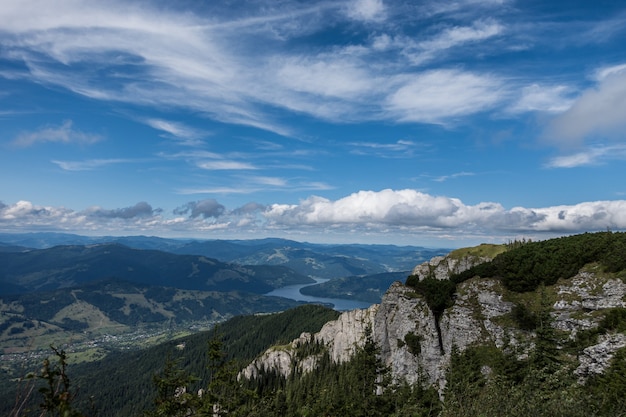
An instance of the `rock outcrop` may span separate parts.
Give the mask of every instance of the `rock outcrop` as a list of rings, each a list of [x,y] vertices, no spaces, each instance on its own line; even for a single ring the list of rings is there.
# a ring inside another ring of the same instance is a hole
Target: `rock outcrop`
[[[376,304],[367,309],[357,309],[342,313],[338,319],[325,324],[319,332],[313,335],[309,333],[303,333],[289,345],[270,348],[248,366],[242,370],[240,375],[249,379],[256,378],[260,372],[270,370],[287,377],[292,373],[292,364],[296,363],[297,368],[302,371],[309,371],[315,368],[320,355],[314,355],[299,359],[297,348],[307,343],[320,343],[328,350],[330,357],[335,363],[339,363],[350,360],[357,348],[363,346],[367,329],[374,328],[374,319],[380,305]]]
[[[272,370],[289,377],[294,365],[304,371],[315,369],[319,355],[298,359],[297,348],[306,343],[319,343],[326,347],[333,361],[338,363],[349,360],[356,348],[363,345],[369,329],[380,350],[380,357],[389,368],[394,379],[412,384],[419,383],[436,386],[441,394],[446,383],[446,372],[453,349],[460,351],[477,344],[487,344],[502,349],[518,348],[523,343],[522,350],[532,349],[534,332],[517,327],[511,313],[516,306],[499,279],[475,277],[459,284],[456,288],[453,306],[445,310],[437,322],[426,302],[414,289],[398,282],[391,285],[380,303],[367,309],[345,312],[336,320],[328,323],[316,334],[304,334],[289,345],[270,349],[241,372],[244,377],[253,378],[263,370]],[[575,276],[552,287],[551,292],[556,299],[551,309],[554,329],[568,332],[572,340],[578,331],[597,327],[602,316],[599,311],[610,308],[625,307],[626,284],[621,280],[604,275],[587,268]],[[580,365],[576,371],[582,382],[589,375],[604,372],[616,350],[626,347],[626,335],[619,333],[604,336],[594,345],[583,350],[579,357]],[[453,257],[437,257],[416,267],[412,273],[422,278],[431,277],[442,280],[492,258],[469,255],[465,258]]]

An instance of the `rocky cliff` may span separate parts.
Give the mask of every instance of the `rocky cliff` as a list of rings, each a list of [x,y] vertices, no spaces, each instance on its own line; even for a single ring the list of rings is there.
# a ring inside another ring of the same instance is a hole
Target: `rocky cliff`
[[[515,352],[522,357],[532,351],[536,334],[533,329],[525,329],[515,318],[521,308],[536,309],[545,304],[551,318],[551,326],[563,336],[560,340],[574,340],[578,332],[596,328],[607,310],[625,307],[626,284],[620,279],[595,269],[592,264],[582,269],[576,276],[530,293],[519,294],[508,291],[498,279],[491,277],[475,277],[459,283],[454,294],[454,302],[437,320],[424,298],[416,293],[415,289],[400,282],[394,283],[385,294],[381,303],[364,310],[355,310],[343,313],[337,320],[328,323],[317,334],[303,334],[289,345],[270,349],[241,372],[246,378],[253,378],[265,370],[274,370],[288,377],[294,366],[306,371],[314,370],[320,353],[304,356],[299,349],[304,345],[314,343],[325,347],[334,362],[348,361],[359,346],[364,344],[366,335],[370,333],[380,349],[380,357],[389,368],[395,380],[435,386],[441,394],[446,383],[446,373],[453,349],[461,352],[471,345],[488,345]],[[445,280],[478,264],[489,261],[505,247],[481,246],[472,251],[455,251],[445,257],[437,257],[416,267],[412,273],[421,280],[428,278]],[[593,343],[580,351],[575,372],[582,383],[591,374],[603,372],[615,352],[626,346],[626,334],[620,332],[601,336]]]

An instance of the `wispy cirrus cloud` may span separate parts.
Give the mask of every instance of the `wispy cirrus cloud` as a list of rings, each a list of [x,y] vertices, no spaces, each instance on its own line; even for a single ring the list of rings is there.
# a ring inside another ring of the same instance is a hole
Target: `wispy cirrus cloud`
[[[205,170],[255,170],[260,169],[252,164],[246,162],[229,160],[214,160],[210,161],[202,161],[197,163],[198,167]]]
[[[520,96],[517,102],[514,102],[506,111],[514,113],[537,112],[543,112],[551,114],[558,114],[566,111],[571,107],[574,102],[574,98],[572,97],[573,91],[571,87],[563,85],[541,85],[536,83],[519,89]]]
[[[148,107],[189,109],[221,122],[250,126],[284,135],[294,135],[294,129],[278,118],[272,109],[277,108],[332,121],[386,120],[417,123],[442,123],[492,108],[493,104],[507,98],[502,93],[503,84],[500,76],[455,68],[422,70],[397,64],[402,58],[422,62],[446,55],[449,50],[470,44],[481,45],[506,33],[506,25],[493,18],[475,19],[408,35],[386,19],[389,14],[402,13],[402,5],[375,0],[320,2],[305,6],[297,2],[285,2],[279,7],[266,2],[246,9],[248,15],[238,16],[218,3],[207,6],[211,13],[205,16],[182,9],[156,7],[148,2],[140,6],[119,1],[78,3],[67,0],[52,4],[34,0],[6,1],[0,8],[0,19],[5,22],[3,42],[13,60],[27,65],[19,76],[45,85],[60,86],[81,95],[102,101],[131,103]],[[383,25],[377,40],[345,45],[326,43],[304,50],[293,51],[284,47],[289,39],[326,30],[344,19]],[[202,133],[176,122],[150,118],[146,123],[189,144],[194,144]],[[428,101],[433,101],[432,109],[418,117]],[[448,6],[467,7],[450,1]],[[447,13],[444,7],[436,13]]]
[[[468,172],[462,171],[464,172],[459,172],[447,175],[440,176],[433,179],[433,181],[438,182],[444,182],[450,180],[450,179],[454,179],[462,177],[472,176],[476,175],[476,174],[472,172]]]
[[[20,133],[12,142],[13,145],[19,147],[29,147],[41,143],[81,144],[86,145],[93,144],[104,139],[102,135],[85,132],[75,128],[71,120],[67,120],[58,126],[45,126],[33,131]]]
[[[110,165],[138,162],[135,160],[119,158],[113,158],[111,159],[94,159],[82,161],[68,161],[52,160],[51,162],[57,165],[62,169],[66,171],[88,171],[93,170]]]
[[[349,17],[356,20],[369,21],[381,21],[386,19],[386,9],[383,0],[352,0],[346,4],[346,12]]]
[[[548,168],[573,168],[583,166],[599,165],[607,162],[611,160],[626,160],[626,144],[621,145],[601,146],[593,146],[572,154],[558,156],[551,159],[544,165]]]
[[[182,144],[190,146],[197,146],[203,143],[201,139],[209,135],[208,133],[188,126],[182,123],[160,119],[150,118],[145,120],[146,124],[155,129],[163,132],[173,138],[177,139]]]
[[[407,78],[406,83],[400,87],[397,91],[388,97],[386,104],[386,110],[400,121],[409,122],[444,124],[449,120],[477,113],[491,109],[497,104],[502,101],[506,93],[506,89],[502,81],[497,77],[456,70],[444,69],[446,70],[433,70]]]
[[[395,142],[352,142],[348,144],[351,148],[351,153],[358,155],[371,155],[386,158],[409,158],[414,156],[416,152],[426,150],[429,148],[429,144],[419,143],[409,140],[398,140]]]

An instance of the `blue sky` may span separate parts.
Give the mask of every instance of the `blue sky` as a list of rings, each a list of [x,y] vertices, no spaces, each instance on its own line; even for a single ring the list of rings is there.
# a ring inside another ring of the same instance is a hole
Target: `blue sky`
[[[93,235],[148,235],[208,238],[255,238],[272,236],[319,242],[391,243],[451,247],[487,242],[499,243],[522,237],[537,239],[588,231],[626,229],[626,6],[621,1],[520,1],[498,0],[410,1],[394,0],[306,1],[283,0],[149,1],[3,0],[0,11],[0,232],[59,231]]]

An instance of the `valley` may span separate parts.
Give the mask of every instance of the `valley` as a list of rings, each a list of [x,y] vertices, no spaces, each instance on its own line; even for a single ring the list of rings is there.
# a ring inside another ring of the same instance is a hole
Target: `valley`
[[[277,239],[263,239],[256,241],[194,241],[150,237],[96,238],[73,235],[40,233],[36,234],[0,234],[0,360],[3,368],[14,370],[26,363],[35,364],[48,352],[50,345],[61,346],[67,351],[71,363],[97,360],[112,352],[140,349],[202,331],[235,316],[284,311],[306,303],[324,304],[340,311],[366,307],[379,300],[390,283],[376,274],[399,274],[406,277],[406,272],[380,272],[401,269],[447,250],[385,245],[317,245]],[[338,279],[343,279],[343,292],[324,291],[324,286]],[[316,294],[304,295],[298,290],[320,286]]]

